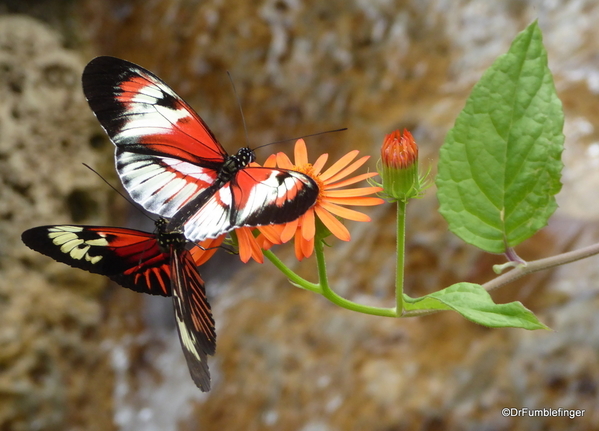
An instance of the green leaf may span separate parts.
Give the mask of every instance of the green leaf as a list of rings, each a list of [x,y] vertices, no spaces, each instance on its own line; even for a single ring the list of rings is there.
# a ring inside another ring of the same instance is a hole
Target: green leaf
[[[531,311],[526,308],[519,302],[513,302],[506,304],[495,304],[488,292],[480,285],[465,282],[455,284],[447,288],[420,298],[405,300],[405,310],[453,310],[459,313],[467,319],[482,325],[495,328],[502,327],[515,327],[532,330],[537,329],[550,329],[541,323]]]
[[[448,222],[450,230],[467,242],[489,252],[502,253],[509,247],[514,247],[546,225],[548,219],[557,207],[554,195],[560,190],[561,156],[564,139],[562,131],[564,119],[561,103],[557,96],[552,76],[547,65],[547,55],[542,43],[542,34],[535,21],[514,40],[509,52],[498,58],[475,86],[463,110],[457,118],[454,126],[449,132],[441,149],[436,182],[441,213]]]

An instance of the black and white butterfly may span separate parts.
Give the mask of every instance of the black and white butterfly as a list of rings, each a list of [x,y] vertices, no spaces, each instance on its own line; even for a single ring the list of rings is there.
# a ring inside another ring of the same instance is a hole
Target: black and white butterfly
[[[170,219],[168,230],[183,229],[186,237],[193,242],[215,237],[239,227],[278,224],[293,221],[307,211],[316,201],[319,191],[316,182],[307,175],[291,170],[253,166],[255,155],[249,148],[242,148],[234,155],[228,155],[204,122],[195,111],[157,76],[135,64],[112,57],[97,57],[87,65],[82,75],[83,89],[92,110],[116,147],[116,168],[125,188],[135,201],[151,212]]]

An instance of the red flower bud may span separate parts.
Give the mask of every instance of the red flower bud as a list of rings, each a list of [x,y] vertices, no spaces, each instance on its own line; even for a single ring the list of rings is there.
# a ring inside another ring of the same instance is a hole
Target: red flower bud
[[[386,135],[381,152],[382,163],[387,166],[393,168],[405,169],[417,162],[418,158],[418,148],[411,133],[404,128],[403,137],[398,129],[390,134]]]
[[[386,136],[381,151],[381,162],[382,166],[379,167],[379,173],[382,178],[382,186],[386,195],[393,200],[397,200],[406,201],[411,198],[415,198],[420,196],[422,188],[421,180],[418,175],[418,148],[414,139],[410,132],[404,129],[403,135],[397,130]]]

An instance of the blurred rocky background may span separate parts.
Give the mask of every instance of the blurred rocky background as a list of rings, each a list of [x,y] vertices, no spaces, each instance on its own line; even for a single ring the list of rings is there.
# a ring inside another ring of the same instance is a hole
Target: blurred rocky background
[[[152,226],[81,163],[88,163],[114,184],[113,149],[86,104],[79,84],[84,63],[99,54],[120,56],[154,71],[195,107],[230,153],[246,143],[237,103],[225,71],[231,72],[244,112],[251,146],[343,126],[350,130],[307,140],[312,158],[325,151],[337,157],[354,148],[373,156],[369,168],[373,170],[384,135],[396,128],[410,128],[421,147],[421,163],[434,167],[439,147],[476,80],[522,29],[538,18],[566,115],[563,189],[558,198],[560,207],[548,227],[517,249],[528,261],[598,242],[599,136],[599,4],[592,0],[487,2],[483,0],[371,1],[263,0],[259,2],[172,0],[4,0],[0,2],[0,430],[162,430],[280,430],[327,431],[362,430],[496,430],[593,429],[599,421],[599,268],[596,257],[527,278],[492,293],[497,302],[521,301],[555,331],[481,328],[449,312],[410,320],[376,318],[336,308],[319,296],[294,288],[267,263],[242,265],[224,253],[202,268],[217,324],[218,348],[211,364],[213,390],[203,395],[191,382],[178,342],[169,299],[146,297],[109,284],[107,279],[76,270],[28,250],[20,241],[20,232],[35,225],[69,223],[125,225],[151,230]],[[432,187],[425,198],[409,206],[407,292],[416,297],[460,281],[484,282],[494,276],[490,266],[503,260],[465,245],[446,230]],[[348,243],[333,242],[327,256],[333,287],[343,296],[366,303],[392,307],[394,247],[394,207],[387,205],[369,210],[373,223],[348,223],[353,239]],[[586,409],[583,418],[507,418],[500,415],[503,407]],[[304,276],[316,279],[312,260],[295,266]],[[291,250],[282,247],[279,254],[292,262]]]

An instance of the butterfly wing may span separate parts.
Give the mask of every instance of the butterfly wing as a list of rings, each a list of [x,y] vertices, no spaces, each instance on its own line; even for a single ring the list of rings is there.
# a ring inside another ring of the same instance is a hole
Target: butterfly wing
[[[179,337],[192,379],[197,386],[206,393],[210,388],[210,376],[207,361],[207,355],[213,355],[216,347],[216,335],[211,310],[205,294],[204,284],[198,272],[191,253],[186,250],[173,247],[172,252],[171,265],[173,302]]]
[[[170,255],[161,251],[155,234],[123,228],[69,225],[57,225],[35,227],[22,233],[22,241],[32,249],[70,266],[106,276],[123,286],[138,292],[167,296],[171,295]]]
[[[133,199],[149,211],[168,218],[172,216],[185,204],[197,196],[214,182],[227,154],[198,114],[157,76],[137,65],[114,57],[97,57],[85,67],[82,78],[84,93],[92,110],[116,147],[116,168],[124,186]]]
[[[239,171],[232,180],[216,190],[202,202],[190,202],[171,219],[169,226],[174,227],[183,223],[185,235],[190,241],[202,241],[207,238],[213,238],[221,234],[243,226],[255,226],[286,223],[296,219],[307,211],[316,201],[319,191],[317,184],[308,176],[296,171],[258,167],[249,167]]]

